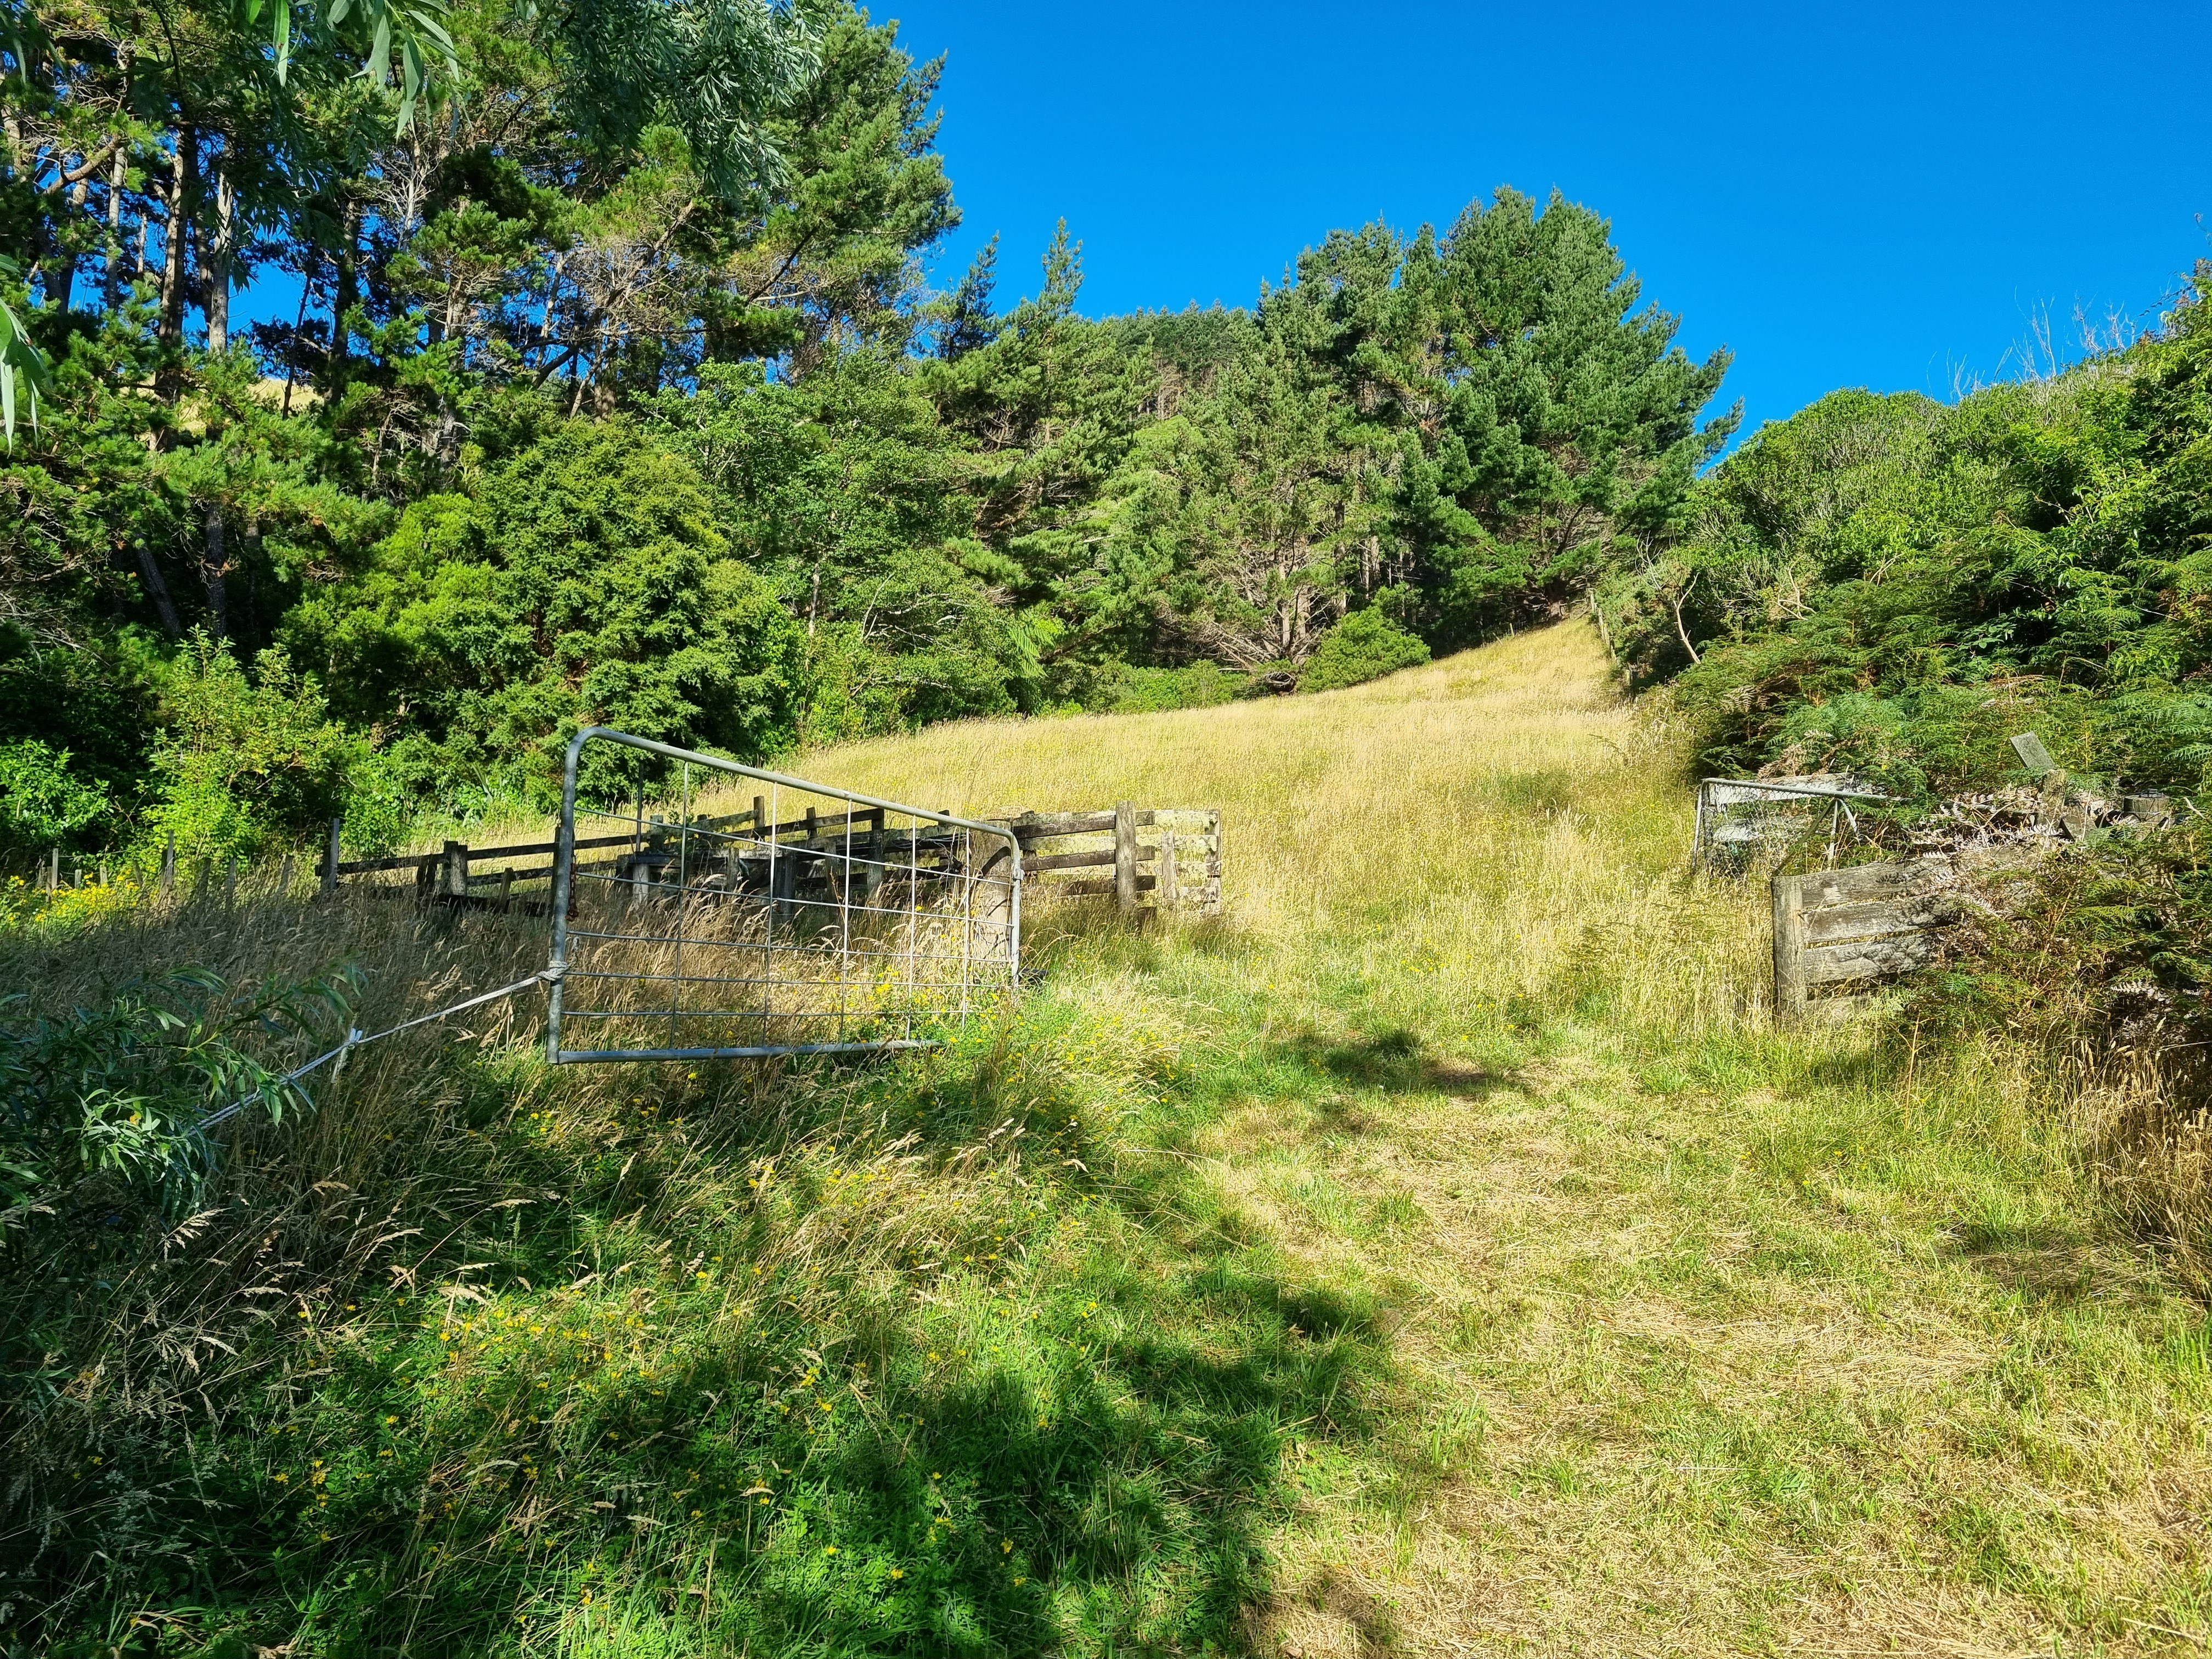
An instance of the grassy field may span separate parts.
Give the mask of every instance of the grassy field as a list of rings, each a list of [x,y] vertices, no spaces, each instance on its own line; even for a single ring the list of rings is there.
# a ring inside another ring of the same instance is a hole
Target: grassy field
[[[248,1137],[218,1212],[169,1234],[69,1255],[21,1243],[9,1262],[7,1611],[13,1650],[463,1654],[2089,1654],[2196,1650],[2212,1634],[2205,1312],[2160,1264],[2102,1222],[2068,1124],[2034,1106],[2001,1054],[1935,1051],[1875,1021],[1778,1035],[1765,1019],[1764,894],[1684,874],[1689,806],[1680,739],[1611,694],[1595,637],[1565,626],[1343,692],[1175,714],[957,726],[815,756],[792,770],[963,811],[1143,804],[1223,809],[1228,915],[1175,927],[1045,910],[1029,946],[1045,974],[1020,1009],[939,1054],[878,1069],[547,1071],[500,1018],[368,1052],[304,1130]],[[6,945],[0,971],[54,998],[139,962],[305,970],[333,953],[328,924],[271,902],[224,927],[194,914]],[[434,922],[395,906],[353,920],[374,1018],[532,964],[542,942],[505,921]]]

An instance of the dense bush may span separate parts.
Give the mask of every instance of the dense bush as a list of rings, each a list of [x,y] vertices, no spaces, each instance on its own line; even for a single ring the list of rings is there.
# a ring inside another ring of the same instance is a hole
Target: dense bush
[[[1597,611],[1631,674],[1639,681],[1676,676],[1682,702],[1702,722],[1715,769],[1850,769],[1916,798],[1995,784],[2019,775],[2005,736],[2036,728],[2063,765],[2110,781],[2195,790],[2212,760],[2212,317],[2203,271],[2156,334],[2045,381],[1992,386],[1947,408],[1923,398],[1841,392],[1759,433],[1691,493],[1686,533],[1601,585]]]
[[[1105,679],[1092,703],[1098,712],[1120,714],[1162,712],[1182,708],[1214,707],[1234,700],[1247,685],[1247,677],[1225,671],[1212,662],[1201,662],[1178,668],[1128,667]]]
[[[772,587],[729,552],[707,491],[691,468],[625,422],[563,422],[489,471],[473,495],[441,494],[416,501],[351,580],[302,602],[287,623],[285,638],[323,673],[335,708],[356,727],[378,726],[398,758],[436,779],[471,779],[544,802],[558,798],[560,747],[581,726],[599,722],[672,744],[757,759],[791,742],[803,635]]]
[[[140,849],[155,854],[172,839],[180,859],[252,858],[270,846],[299,841],[345,808],[356,776],[370,763],[368,742],[328,718],[324,699],[316,684],[297,674],[280,647],[258,653],[251,676],[228,646],[197,631],[163,680],[164,724],[155,742],[149,803],[140,818]]]
[[[1352,612],[1324,634],[1298,678],[1298,690],[1316,692],[1354,685],[1431,660],[1431,649],[1421,639],[1391,621],[1378,606]]]
[[[36,739],[0,740],[0,850],[41,849],[59,845],[108,815],[112,805],[104,788],[72,770],[70,750],[56,750]]]

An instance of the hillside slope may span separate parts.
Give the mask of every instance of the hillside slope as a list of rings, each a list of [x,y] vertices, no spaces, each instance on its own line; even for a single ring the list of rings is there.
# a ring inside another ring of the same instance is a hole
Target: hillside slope
[[[960,726],[819,754],[793,769],[929,805],[977,810],[1140,803],[1223,809],[1228,916],[1174,929],[1043,909],[1030,945],[1045,978],[1007,1022],[939,1055],[869,1071],[546,1071],[496,1022],[365,1061],[307,1131],[257,1139],[212,1222],[70,1297],[43,1289],[44,1371],[75,1383],[8,1398],[15,1642],[137,1638],[173,1652],[244,1640],[301,1653],[1600,1653],[2143,1651],[2204,1639],[2206,1336],[2202,1309],[2100,1228],[2063,1127],[2032,1115],[1994,1057],[1879,1049],[1863,1030],[1776,1035],[1764,1019],[1762,895],[1682,875],[1688,818],[1677,738],[1611,695],[1595,637],[1560,627],[1339,693],[1168,714]],[[131,933],[129,953],[306,966],[327,945],[292,917],[258,915],[224,934],[184,920]],[[60,990],[116,965],[126,946],[96,935],[10,951],[0,969]],[[442,945],[444,984],[489,976],[531,945],[486,927]],[[247,1279],[283,1303],[248,1317],[214,1255],[263,1238]],[[354,941],[391,979],[416,934]],[[17,1312],[54,1261],[9,1261]]]

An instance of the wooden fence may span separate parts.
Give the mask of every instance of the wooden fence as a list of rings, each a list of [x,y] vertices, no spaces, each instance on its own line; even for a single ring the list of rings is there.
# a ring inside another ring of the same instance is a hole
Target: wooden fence
[[[1140,809],[1126,801],[1109,811],[1079,813],[1025,813],[987,819],[1008,823],[1022,849],[1025,878],[1042,894],[1066,896],[1114,896],[1125,911],[1144,906],[1218,915],[1221,905],[1221,829],[1218,810]],[[332,893],[344,878],[412,871],[412,884],[386,884],[387,890],[445,905],[545,914],[550,897],[517,890],[551,883],[554,842],[480,847],[448,840],[439,851],[349,860],[338,859],[341,821],[333,820],[322,866],[322,890]],[[812,810],[786,823],[767,824],[766,801],[757,798],[750,811],[692,821],[690,828],[740,835],[798,853],[850,846],[860,857],[884,831],[881,810],[823,817]],[[681,826],[641,814],[629,833],[577,839],[577,854],[621,848],[612,857],[579,862],[578,870],[609,870],[617,880],[653,884],[677,856],[671,848]],[[908,854],[908,836],[900,832],[897,849]]]
[[[332,819],[322,866],[321,890],[330,894],[344,878],[413,871],[413,886],[392,885],[389,890],[450,906],[546,914],[550,897],[517,896],[515,889],[551,883],[556,845],[553,841],[477,848],[448,839],[439,851],[350,860],[338,859],[343,819]],[[677,856],[668,849],[681,827],[641,811],[627,833],[578,838],[574,853],[625,849],[611,858],[577,861],[576,870],[612,871],[619,879],[652,883]],[[751,833],[761,840],[806,846],[822,836],[844,835],[848,817],[825,818],[811,809],[804,817],[758,831],[768,817],[765,801],[758,797],[749,811],[693,820],[690,828],[727,833]],[[849,816],[854,828],[869,823],[880,833],[884,814],[878,811]]]
[[[1214,915],[1221,910],[1221,814],[1217,809],[1141,809],[1124,801],[1110,811],[1058,813],[1026,812],[994,819],[1008,823],[1022,848],[1025,879],[1039,895],[1115,896],[1124,911],[1134,911],[1149,898],[1153,908]]]
[[[1951,890],[1961,872],[1951,857],[1932,857],[1772,878],[1774,1008],[1777,1020],[1787,1023],[1803,1017],[1814,990],[1878,979],[1927,965],[1936,954],[1936,932],[1957,919],[1962,902]]]

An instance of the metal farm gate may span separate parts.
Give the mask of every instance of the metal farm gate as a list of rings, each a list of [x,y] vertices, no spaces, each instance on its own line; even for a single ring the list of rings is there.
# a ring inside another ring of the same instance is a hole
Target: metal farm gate
[[[568,747],[554,866],[548,1054],[554,1062],[735,1058],[873,1051],[923,1046],[1008,995],[1019,983],[1022,850],[1009,828],[863,795],[595,726],[579,732]],[[586,757],[610,749],[636,750],[629,811],[579,803],[579,771],[602,801],[622,779],[617,757],[593,766]],[[646,814],[646,757],[673,763],[680,791],[674,819]]]

